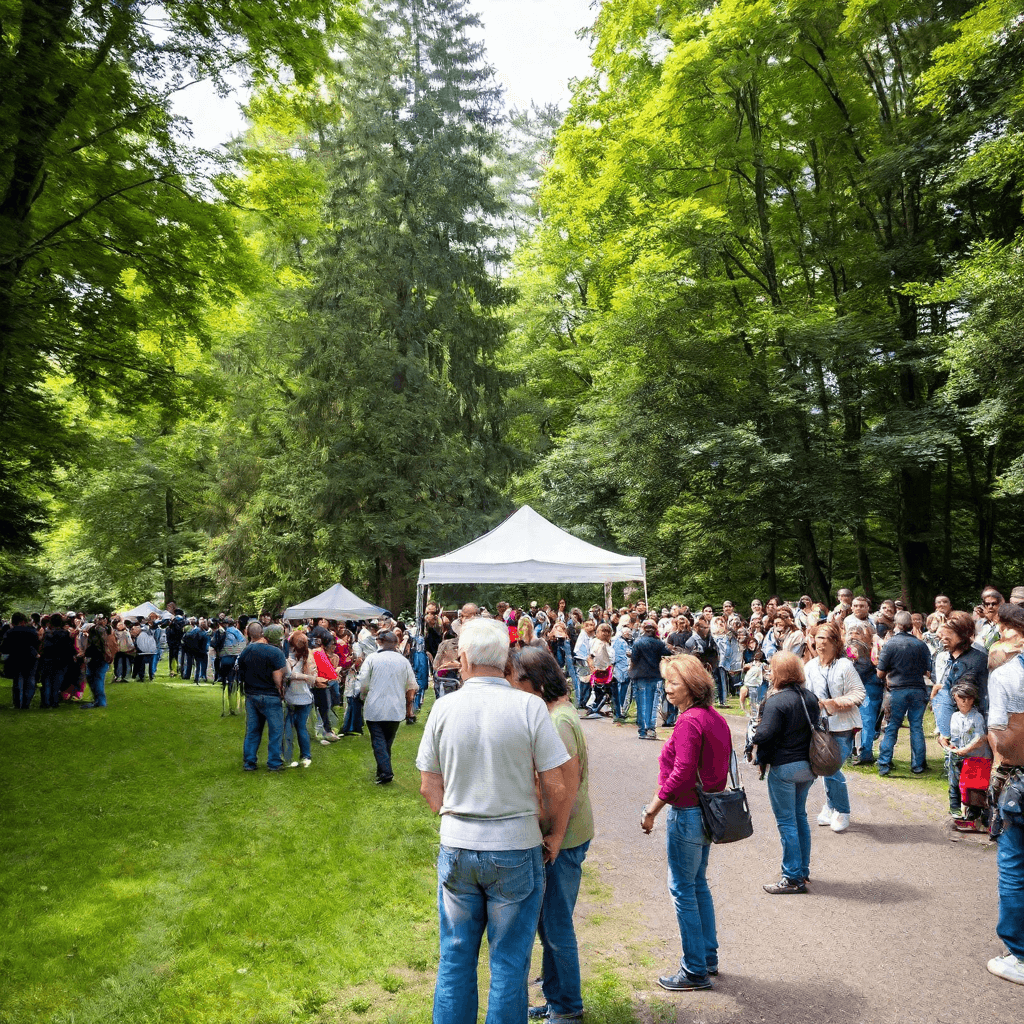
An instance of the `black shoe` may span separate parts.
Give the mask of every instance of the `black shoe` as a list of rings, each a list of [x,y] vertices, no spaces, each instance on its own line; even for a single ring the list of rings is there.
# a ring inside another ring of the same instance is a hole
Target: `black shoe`
[[[719,967],[713,968],[708,968],[707,974],[712,977],[717,977],[719,973]]]
[[[876,759],[872,758],[868,759],[859,757],[852,760],[851,764],[855,766],[868,766],[876,763]]]
[[[927,766],[924,767],[911,769],[914,775],[921,775],[927,770]]]
[[[677,975],[658,977],[658,984],[663,988],[670,991],[689,991],[711,989],[712,984],[707,974],[701,977],[692,975],[683,969]]]
[[[773,894],[800,894],[807,893],[807,889],[806,884],[802,881],[795,881],[783,877],[778,882],[770,884],[763,885],[763,889],[766,893]]]

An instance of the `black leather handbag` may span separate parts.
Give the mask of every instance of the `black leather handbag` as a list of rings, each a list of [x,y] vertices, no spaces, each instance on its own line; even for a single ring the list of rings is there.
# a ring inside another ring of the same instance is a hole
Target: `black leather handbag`
[[[730,756],[729,782],[731,788],[715,793],[705,792],[700,778],[698,757],[698,769],[695,790],[701,810],[704,828],[712,843],[717,844],[731,843],[747,838],[753,834],[753,825],[748,802],[743,788],[739,786],[737,760],[734,750]]]

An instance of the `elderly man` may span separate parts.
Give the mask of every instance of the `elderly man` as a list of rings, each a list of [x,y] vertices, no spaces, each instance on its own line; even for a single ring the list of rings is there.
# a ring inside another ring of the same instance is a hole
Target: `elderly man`
[[[997,861],[999,909],[996,931],[1008,950],[1004,955],[989,960],[987,966],[991,974],[1024,986],[1024,820],[1020,794],[1024,788],[1024,657],[1016,655],[992,672],[988,680],[989,712],[988,716],[989,742],[1000,763],[993,776],[993,789],[1000,792],[998,800],[1001,834],[995,822],[991,834],[998,835]],[[1015,621],[1019,608],[1007,609],[1004,604],[999,619]]]
[[[388,629],[377,634],[378,650],[366,657],[359,672],[359,693],[364,702],[363,713],[369,732],[376,765],[376,785],[386,785],[393,781],[391,753],[396,734],[403,719],[412,717],[414,699],[419,687],[410,662],[397,651],[397,636]]]
[[[926,747],[923,726],[923,720],[929,697],[925,678],[931,670],[931,654],[926,644],[912,635],[912,619],[909,612],[900,611],[894,617],[894,633],[882,649],[877,665],[877,675],[886,685],[890,692],[891,709],[889,722],[881,741],[877,763],[879,775],[885,776],[890,773],[893,753],[902,722],[906,717],[910,730],[911,754],[911,769],[914,774],[922,774],[925,770]]]
[[[531,953],[537,929],[544,888],[544,861],[556,860],[571,809],[559,767],[570,759],[541,698],[513,688],[503,676],[509,648],[508,631],[499,620],[473,619],[463,624],[458,645],[464,687],[436,705],[428,719],[416,761],[421,773],[421,792],[433,811],[441,814],[441,843],[438,861],[438,904],[440,924],[440,958],[433,1007],[434,1024],[476,1024],[478,1007],[477,964],[482,936],[487,929],[490,963],[487,1024],[525,1024],[528,1011],[527,986]],[[542,840],[534,779],[536,774],[555,827]]]
[[[265,722],[268,729],[267,770],[279,771],[282,767],[283,706],[285,657],[281,649],[270,644],[264,636],[263,626],[258,622],[250,622],[245,629],[250,642],[237,659],[237,672],[245,696],[246,718],[246,730],[243,747],[243,767],[245,771],[256,771],[257,757]]]

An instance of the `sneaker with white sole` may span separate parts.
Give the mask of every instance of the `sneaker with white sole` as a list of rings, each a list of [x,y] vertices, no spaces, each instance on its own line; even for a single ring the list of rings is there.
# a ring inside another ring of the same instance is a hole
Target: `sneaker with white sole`
[[[310,758],[302,758],[298,763],[302,768],[307,768],[311,766],[312,762]]]
[[[829,804],[825,803],[816,819],[819,826],[830,826],[832,823],[833,811]]]
[[[836,811],[833,813],[831,823],[830,821],[831,830],[836,833],[840,833],[845,831],[849,828],[850,822],[850,815]]]
[[[1024,960],[1009,952],[1002,956],[994,958],[988,961],[987,966],[988,971],[992,974],[1014,983],[1024,985]]]
[[[289,764],[290,769],[291,768],[295,768],[299,766],[299,762],[298,761],[294,761]]]

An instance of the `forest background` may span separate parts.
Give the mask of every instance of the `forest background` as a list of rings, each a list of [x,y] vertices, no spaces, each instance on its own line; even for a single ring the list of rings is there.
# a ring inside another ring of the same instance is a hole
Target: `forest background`
[[[0,607],[119,608],[156,595],[190,609],[278,609],[338,581],[397,612],[410,607],[418,560],[466,542],[527,501],[561,526],[600,545],[646,556],[653,601],[805,593],[826,601],[844,584],[873,597],[900,594],[920,609],[941,589],[969,607],[981,585],[1024,583],[1024,246],[1024,2],[728,1],[709,3],[608,0],[594,9],[592,74],[574,84],[570,107],[506,111],[464,0],[244,0],[211,8],[198,0],[169,0],[159,7],[52,0],[0,0],[0,407]],[[245,134],[216,153],[194,146],[172,98],[198,78],[226,91],[241,78],[251,88]]]

